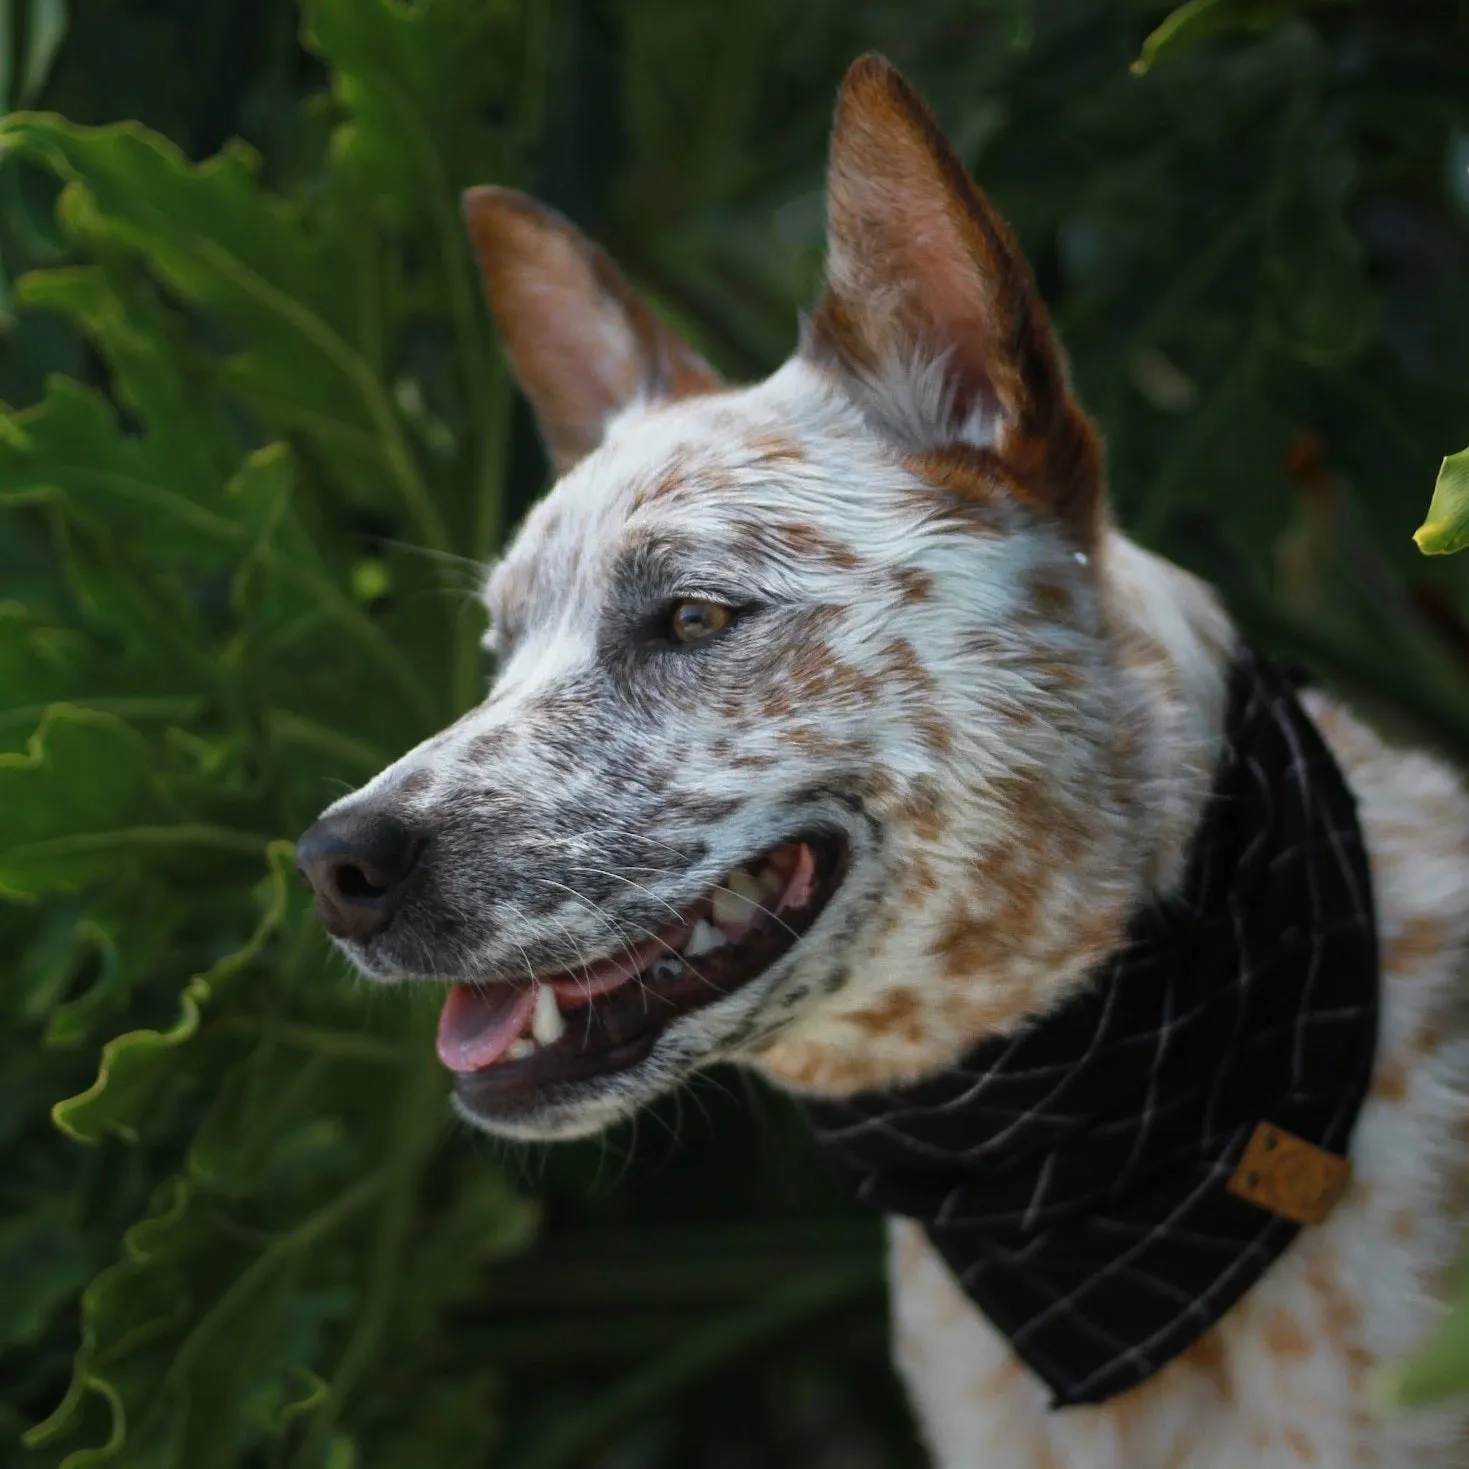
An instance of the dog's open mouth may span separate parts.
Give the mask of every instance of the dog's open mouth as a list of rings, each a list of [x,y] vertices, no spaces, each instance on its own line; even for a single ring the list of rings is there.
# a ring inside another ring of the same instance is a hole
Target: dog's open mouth
[[[438,1029],[438,1056],[453,1073],[460,1100],[478,1110],[493,1110],[516,1102],[550,1084],[587,1079],[624,1069],[646,1058],[661,1031],[674,1020],[731,993],[764,973],[799,941],[840,885],[847,862],[847,843],[833,834],[789,841],[731,872],[665,928],[639,944],[562,973],[485,985],[455,984],[444,1004]]]

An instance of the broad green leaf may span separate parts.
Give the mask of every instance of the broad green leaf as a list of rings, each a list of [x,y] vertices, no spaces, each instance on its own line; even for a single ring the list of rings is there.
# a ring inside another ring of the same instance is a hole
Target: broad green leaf
[[[502,180],[509,166],[505,130],[488,125],[482,106],[488,96],[515,107],[515,89],[536,84],[516,63],[516,43],[524,21],[513,6],[491,0],[425,0],[412,6],[372,0],[305,0],[305,41],[332,62],[332,86],[344,117],[332,140],[333,168],[352,188],[355,207],[370,207],[402,226],[426,221],[442,249],[445,268],[455,273],[470,266],[465,237],[458,216],[458,191],[470,183]]]
[[[17,114],[0,122],[0,150],[15,149],[68,181],[61,217],[76,240],[136,252],[171,289],[218,316],[246,345],[229,362],[230,380],[271,423],[315,437],[338,461],[338,480],[359,498],[405,504],[426,546],[447,550],[445,528],[394,409],[385,381],[379,340],[362,338],[361,253],[367,244],[362,230],[344,219],[327,236],[312,231],[297,208],[259,189],[259,158],[242,144],[232,143],[212,159],[193,165],[167,140],[132,124],[86,129],[45,114]]]
[[[206,565],[227,562],[244,538],[223,504],[224,473],[199,475],[191,455],[180,453],[176,434],[124,434],[105,396],[68,379],[54,379],[43,402],[0,422],[0,505],[51,501],[72,506],[131,550],[141,551],[145,544]]]
[[[1454,553],[1469,545],[1469,449],[1443,459],[1435,485],[1426,520],[1413,535],[1419,550],[1428,555],[1441,555]]]
[[[60,705],[52,707],[24,753],[0,754],[0,895],[23,896],[68,889],[114,877],[150,853],[263,853],[265,837],[193,819],[177,805],[157,779],[154,754],[139,734],[113,715]]]
[[[302,1401],[302,1379],[286,1353],[293,1327],[316,1331],[343,1311],[327,1286],[335,1271],[322,1248],[371,1204],[383,1181],[376,1175],[272,1237],[233,1228],[204,1195],[179,1178],[161,1192],[159,1210],[128,1231],[126,1260],[100,1275],[85,1291],[83,1340],[70,1393],[52,1416],[26,1434],[29,1445],[43,1445],[77,1430],[88,1396],[100,1394],[108,1406],[112,1429],[105,1443],[68,1454],[63,1464],[75,1469],[116,1461],[159,1469],[228,1469],[248,1446],[282,1427],[281,1415]],[[323,1278],[314,1290],[302,1292],[306,1271],[316,1269]],[[309,1315],[295,1324],[288,1318],[304,1306]]]
[[[162,1189],[154,1212],[127,1233],[127,1258],[94,1281],[84,1297],[84,1335],[71,1390],[57,1411],[28,1437],[40,1446],[83,1432],[86,1403],[99,1396],[109,1406],[110,1437],[65,1461],[77,1467],[117,1459],[167,1469],[224,1469],[265,1446],[301,1468],[342,1460],[335,1426],[364,1346],[379,1330],[390,1332],[394,1352],[428,1365],[443,1309],[420,1286],[455,1281],[461,1303],[486,1265],[523,1245],[531,1215],[491,1168],[476,1167],[439,1183],[452,1191],[439,1222],[387,1258],[389,1274],[372,1264],[415,1186],[414,1168],[438,1135],[444,1083],[427,1055],[419,1053],[411,1072],[384,1071],[380,1060],[345,1054],[304,1062],[288,1037],[234,1067],[184,1172]],[[491,1373],[485,1369],[436,1394],[412,1392],[411,1439],[454,1456],[453,1432],[471,1446],[494,1437]],[[391,1442],[408,1407],[387,1397],[364,1407],[375,1442]],[[339,1125],[301,1129],[290,1120],[323,1112]],[[427,1410],[434,1401],[457,1412],[435,1426]]]
[[[19,602],[0,602],[0,751],[21,749],[40,723],[48,705],[73,692],[87,677],[90,650],[86,639],[74,629],[56,625]]]
[[[80,266],[33,271],[22,278],[17,292],[20,305],[59,312],[74,321],[108,362],[112,387],[122,402],[142,418],[163,479],[182,494],[206,504],[218,500],[219,490],[238,457],[237,439],[223,412],[208,361],[188,343],[186,323],[165,309],[154,290],[134,272],[115,262],[106,267]]]
[[[48,1007],[43,1040],[49,1047],[70,1048],[92,1040],[104,1023],[125,1005],[132,992],[155,972],[173,932],[166,900],[156,891],[130,894],[126,908],[110,913],[99,904],[93,917],[84,918],[73,927],[64,976],[69,997]],[[91,971],[91,982],[74,994],[70,979],[79,971]]]
[[[334,175],[345,191],[344,207],[354,214],[367,210],[396,226],[420,232],[438,268],[433,274],[459,348],[465,398],[429,412],[418,383],[409,379],[395,395],[399,409],[441,457],[488,428],[503,434],[508,381],[491,358],[485,333],[480,283],[458,205],[462,189],[477,182],[518,182],[524,138],[484,123],[485,100],[490,96],[511,115],[539,107],[543,76],[520,63],[521,32],[541,25],[532,8],[462,0],[427,0],[412,6],[354,0],[305,0],[306,41],[333,61],[333,89],[346,117],[331,139]],[[488,556],[501,523],[500,471],[505,445],[481,442],[474,471],[478,498],[470,540],[454,549]],[[434,547],[433,527],[419,515],[423,544]]]
[[[128,1032],[109,1041],[104,1048],[96,1081],[85,1092],[57,1103],[52,1112],[57,1125],[80,1141],[95,1141],[108,1132],[134,1139],[145,1120],[147,1108],[157,1089],[166,1084],[179,1068],[179,1052],[198,1035],[202,1010],[216,1000],[221,990],[256,961],[270,938],[278,931],[287,911],[287,883],[293,879],[292,848],[288,842],[272,842],[266,850],[269,874],[260,891],[261,913],[253,931],[244,943],[189,980],[179,997],[177,1018],[167,1030],[145,1029]]]

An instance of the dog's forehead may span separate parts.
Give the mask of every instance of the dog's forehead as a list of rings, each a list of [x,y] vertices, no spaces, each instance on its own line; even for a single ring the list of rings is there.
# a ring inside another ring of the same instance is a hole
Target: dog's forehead
[[[656,544],[679,536],[716,548],[723,534],[732,534],[752,517],[776,512],[795,499],[809,516],[827,509],[826,479],[835,477],[822,448],[840,440],[833,432],[831,399],[808,375],[786,369],[754,387],[633,408],[612,423],[603,444],[564,475],[529,515],[487,582],[486,599],[493,613],[547,597],[563,600],[579,588],[607,584],[607,569],[632,546]]]

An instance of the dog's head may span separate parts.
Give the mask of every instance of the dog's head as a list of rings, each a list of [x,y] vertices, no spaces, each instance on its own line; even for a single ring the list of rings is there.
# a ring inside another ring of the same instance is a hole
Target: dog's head
[[[525,522],[485,588],[498,676],[484,703],[331,808],[298,849],[327,926],[367,975],[451,981],[438,1041],[463,1113],[491,1131],[522,1137],[572,1136],[602,1127],[715,1058],[748,1058],[795,1087],[841,1091],[915,1075],[1040,1008],[1115,943],[1130,906],[1161,872],[1166,786],[1151,709],[1170,691],[1150,687],[1124,603],[1161,571],[1107,530],[1099,445],[1072,392],[1049,321],[1012,235],[966,175],[920,98],[885,62],[856,63],[839,98],[829,173],[827,285],[796,355],[765,382],[732,389],[656,319],[602,253],[553,212],[504,189],[473,190],[465,204],[492,307],[561,477]]]

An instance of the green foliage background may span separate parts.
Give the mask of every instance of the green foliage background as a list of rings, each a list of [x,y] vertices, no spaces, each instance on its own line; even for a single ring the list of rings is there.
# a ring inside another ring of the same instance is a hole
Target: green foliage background
[[[1411,543],[1440,460],[1469,434],[1469,36],[1460,10],[1424,0],[1197,0],[1177,12],[1143,0],[413,0],[91,0],[0,3],[0,104],[20,107],[0,127],[0,791],[0,1464],[141,1469],[570,1469],[873,1469],[922,1463],[885,1357],[877,1230],[831,1189],[786,1104],[739,1076],[719,1075],[607,1143],[511,1154],[451,1127],[430,1043],[433,997],[365,992],[330,955],[290,874],[289,841],[327,800],[473,702],[482,683],[472,573],[544,484],[544,463],[486,322],[457,211],[457,190],[487,180],[528,187],[601,236],[644,290],[729,374],[754,375],[782,358],[819,274],[822,156],[834,86],[854,54],[882,48],[926,89],[966,158],[1023,237],[1109,443],[1117,513],[1141,538],[1219,581],[1254,636],[1301,654],[1392,725],[1469,756],[1469,586],[1461,560],[1421,561]],[[1465,1382],[1469,1328],[1452,1322],[1445,1342],[1398,1385],[1408,1398]]]

